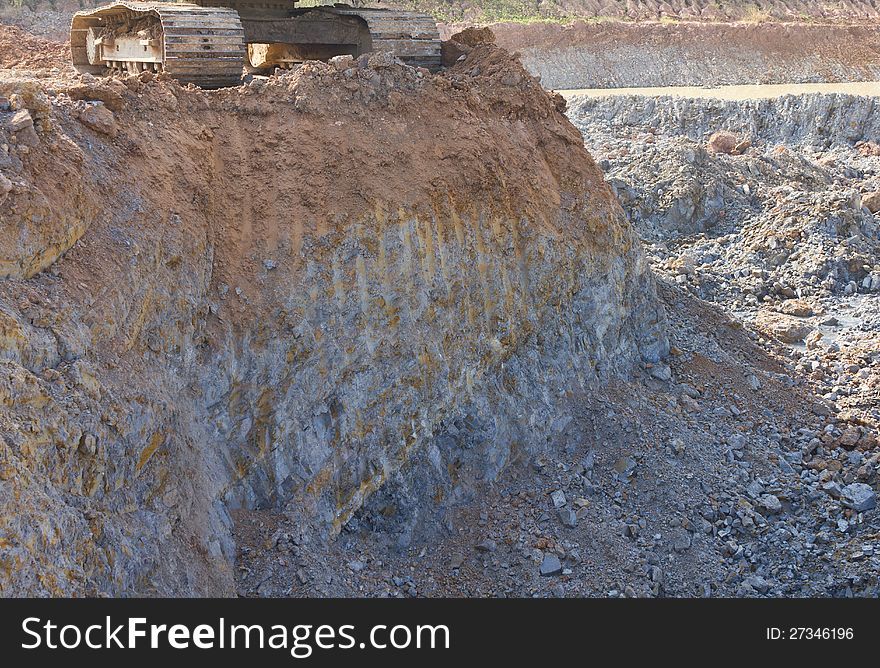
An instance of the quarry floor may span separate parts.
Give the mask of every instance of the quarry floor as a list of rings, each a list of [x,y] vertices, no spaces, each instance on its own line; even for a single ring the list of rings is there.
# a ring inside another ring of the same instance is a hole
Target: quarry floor
[[[880,90],[876,80],[826,83],[562,90],[570,116],[645,241],[668,315],[672,350],[667,365],[640,368],[631,380],[617,382],[598,394],[568,397],[577,419],[559,426],[544,453],[509,467],[489,488],[442,518],[420,518],[393,489],[382,490],[332,539],[298,515],[297,509],[235,511],[236,581],[239,596],[880,596],[880,511],[876,507],[880,453],[877,436],[880,377],[880,237],[877,218],[862,203],[880,188],[880,153],[868,142],[877,135],[835,139],[832,132],[805,131],[821,95],[843,95],[841,104],[872,109]],[[708,135],[725,127],[753,142],[739,155],[706,153]],[[782,219],[795,240],[804,240],[806,259],[792,256],[800,243],[765,246]],[[8,54],[0,64],[22,73],[47,66],[33,57],[16,66]],[[769,101],[758,122],[744,111],[756,98]],[[712,108],[716,125],[698,126],[700,103]],[[862,508],[852,494],[873,489],[875,506]],[[639,115],[649,97],[668,115]],[[610,96],[633,114],[622,123]],[[679,126],[656,127],[656,118],[677,118]],[[774,134],[768,127],[792,125],[789,135]],[[696,100],[695,111],[674,97]],[[730,102],[720,113],[713,99]]]
[[[824,83],[765,84],[717,86],[664,86],[574,89],[557,89],[556,91],[567,99],[582,97],[610,97],[619,96],[664,97],[668,96],[706,99],[739,100],[772,99],[787,95],[824,94],[843,94],[874,97],[880,96],[880,81],[858,81],[860,82]]]

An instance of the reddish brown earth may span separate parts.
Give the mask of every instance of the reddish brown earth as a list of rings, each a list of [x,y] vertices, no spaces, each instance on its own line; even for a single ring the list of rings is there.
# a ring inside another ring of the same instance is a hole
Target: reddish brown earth
[[[862,81],[880,79],[880,27],[871,23],[841,25],[798,23],[714,23],[680,22],[673,23],[577,22],[569,25],[554,23],[505,23],[492,25],[498,44],[511,51],[520,52],[527,68],[549,88],[600,88],[654,86],[679,86]],[[443,31],[454,32],[458,26],[446,26]]]
[[[55,67],[65,67],[69,59],[69,46],[65,43],[36,36],[18,27],[0,24],[0,69],[5,68],[19,70],[36,70],[49,69]]]
[[[880,28],[875,24],[833,26],[798,23],[716,23],[709,25],[697,23],[642,23],[608,22],[598,23],[576,22],[569,25],[546,23],[502,23],[491,26],[498,44],[512,50],[531,48],[558,49],[589,46],[597,51],[610,47],[638,46],[671,47],[686,44],[699,43],[706,48],[736,46],[743,49],[755,50],[785,59],[802,57],[806,53],[818,52],[834,61],[854,66],[864,65],[880,60]]]

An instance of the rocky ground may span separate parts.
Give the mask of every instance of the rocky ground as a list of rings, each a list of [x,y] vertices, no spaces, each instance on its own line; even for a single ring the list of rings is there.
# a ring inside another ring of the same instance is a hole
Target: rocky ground
[[[880,537],[876,503],[878,454],[875,422],[837,410],[833,402],[822,398],[799,358],[778,341],[764,336],[693,295],[672,278],[660,290],[671,319],[673,350],[670,365],[646,369],[639,378],[592,396],[571,396],[578,417],[560,426],[544,452],[510,470],[489,491],[434,522],[433,528],[413,537],[414,510],[389,487],[344,528],[336,542],[317,540],[295,513],[240,513],[237,517],[239,594],[244,595],[492,596],[875,596],[879,595]],[[866,359],[846,369],[823,356],[823,363],[851,378],[865,378],[877,364]]]
[[[880,301],[880,229],[876,213],[880,210],[880,147],[869,139],[877,137],[875,99],[836,95],[807,95],[755,102],[624,98],[574,101],[570,112],[633,222],[640,229],[658,271],[686,289],[783,342],[824,398],[871,421],[880,418],[877,403],[876,355]]]
[[[880,371],[880,225],[876,215],[880,149],[865,138],[875,136],[872,99],[806,95],[761,103],[602,98],[575,100],[568,111],[647,246],[672,326],[670,365],[646,369],[640,377],[600,395],[571,397],[578,417],[560,427],[546,450],[499,480],[482,500],[438,520],[435,536],[413,539],[406,503],[389,489],[345,528],[335,544],[314,543],[286,516],[268,513],[240,517],[239,587],[242,595],[495,596],[871,596],[880,595],[880,516],[876,508]]]

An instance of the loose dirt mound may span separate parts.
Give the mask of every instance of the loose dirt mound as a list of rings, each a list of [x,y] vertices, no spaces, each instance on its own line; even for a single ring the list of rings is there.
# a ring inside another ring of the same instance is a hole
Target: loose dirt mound
[[[0,69],[5,68],[19,70],[45,70],[55,68],[67,68],[70,58],[69,46],[65,43],[58,42],[34,36],[21,28],[0,24]]]
[[[405,67],[386,55],[306,64],[294,73],[211,94],[147,75],[124,80],[54,79],[47,87],[23,78],[0,78],[0,93],[12,107],[0,113],[0,214],[2,218],[0,304],[2,318],[0,496],[4,528],[0,590],[4,593],[231,593],[233,553],[228,509],[291,506],[323,531],[335,531],[393,475],[427,514],[441,513],[534,449],[543,447],[562,411],[555,404],[664,355],[663,316],[637,242],[575,128],[558,111],[554,100],[502,49],[481,43],[443,76]]]

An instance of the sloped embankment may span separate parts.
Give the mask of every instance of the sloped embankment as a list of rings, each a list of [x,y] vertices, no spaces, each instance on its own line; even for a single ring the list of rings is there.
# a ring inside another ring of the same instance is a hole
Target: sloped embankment
[[[211,94],[153,78],[110,80],[2,81],[11,109],[2,113],[0,216],[2,356],[0,363],[0,590],[4,594],[224,594],[232,592],[229,508],[293,504],[331,532],[391,475],[404,479],[413,454],[427,452],[431,469],[412,476],[411,498],[433,507],[456,502],[463,487],[491,478],[522,454],[544,446],[567,388],[588,387],[666,353],[662,315],[639,243],[575,129],[519,63],[492,45],[479,45],[443,76],[407,68],[383,56],[306,65],[293,74]]]
[[[522,53],[523,64],[548,88],[560,89],[675,86],[711,86],[744,84],[867,81],[880,79],[880,30],[869,20],[852,25],[836,25],[800,23],[578,22],[568,25],[545,23],[522,24],[512,23],[493,25],[499,46]]]

